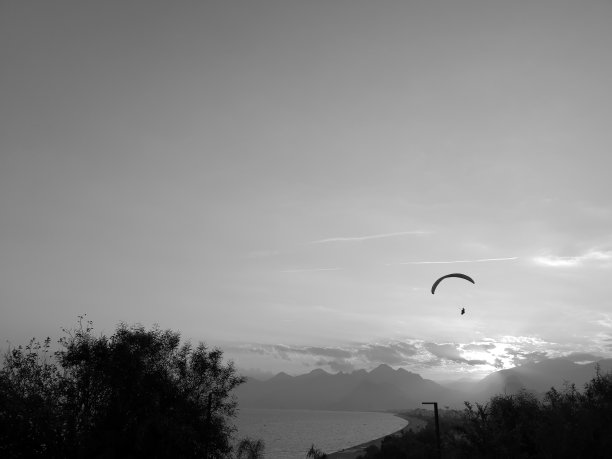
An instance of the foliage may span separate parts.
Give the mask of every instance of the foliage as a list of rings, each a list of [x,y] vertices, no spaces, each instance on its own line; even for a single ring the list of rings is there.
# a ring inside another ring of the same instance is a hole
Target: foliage
[[[58,368],[51,360],[50,338],[46,338],[42,344],[33,339],[24,347],[12,348],[5,356],[4,365],[0,372],[0,457],[63,456],[66,452],[65,446],[66,434],[63,428],[71,417],[62,408],[66,401],[67,382]]]
[[[540,457],[571,458],[583,457],[588,458],[608,457],[612,448],[612,374],[602,375],[597,367],[596,374],[580,393],[573,385],[566,385],[562,391],[553,388],[547,392],[541,401],[530,394],[523,392],[513,395],[493,397],[485,407],[477,405],[476,411],[467,403],[463,449],[468,457],[489,457],[536,458]]]
[[[81,316],[75,330],[64,330],[66,334],[59,342],[61,349],[50,355],[50,338],[41,345],[33,340],[23,350],[20,346],[7,352],[0,375],[0,456],[5,457],[175,457],[223,457],[231,450],[230,437],[233,429],[228,420],[235,414],[236,402],[230,392],[245,380],[237,376],[232,363],[223,364],[220,349],[209,350],[202,342],[194,347],[189,342],[181,345],[179,333],[155,327],[149,330],[139,325],[129,326],[121,323],[111,337],[93,335],[91,321],[84,324]]]
[[[475,408],[466,401],[465,424],[462,430],[465,434],[465,449],[469,451],[472,457],[495,457],[504,458],[537,457],[538,449],[538,432],[543,419],[542,415],[541,404],[532,393],[522,391],[514,395],[499,395],[492,397],[488,404],[483,406],[477,403]]]
[[[595,375],[581,393],[575,386],[566,384],[562,390],[550,389],[541,400],[533,394],[525,391],[510,395],[496,395],[484,404],[465,402],[466,407],[461,418],[441,416],[440,423],[442,454],[447,459],[462,458],[608,458],[612,449],[612,374],[602,375],[598,368]],[[384,439],[380,448],[369,447],[362,459],[427,458],[437,458],[434,423],[430,418],[426,427],[417,432],[409,431],[399,436],[389,436]]]
[[[236,455],[237,459],[260,459],[264,457],[265,444],[263,440],[260,439],[256,440],[247,437],[240,441],[238,446]]]
[[[323,459],[327,458],[327,456],[324,452],[317,448],[316,448],[314,444],[312,444],[311,447],[307,453],[307,458],[319,459]]]

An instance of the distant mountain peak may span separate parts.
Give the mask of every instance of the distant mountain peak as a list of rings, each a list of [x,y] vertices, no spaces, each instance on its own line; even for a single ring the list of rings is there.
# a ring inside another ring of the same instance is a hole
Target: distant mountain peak
[[[523,388],[542,395],[552,387],[562,388],[565,380],[580,388],[595,375],[595,363],[582,365],[555,359],[549,359],[539,363],[520,366],[495,372],[478,381],[452,381],[443,386],[418,374],[399,368],[395,370],[387,364],[382,364],[369,371],[362,369],[347,373],[331,374],[319,368],[298,376],[291,376],[283,372],[266,381],[249,380],[235,390],[242,407],[274,408],[345,410],[393,410],[420,407],[423,401],[435,400],[442,406],[462,407],[465,400],[484,402],[490,397],[497,394],[511,394]],[[612,371],[612,358],[598,361],[602,372]]]
[[[380,364],[380,365],[373,369],[370,373],[395,373],[396,369],[395,371],[393,368],[386,364]]]
[[[328,376],[331,374],[320,368],[316,368],[307,374],[307,376]]]
[[[463,397],[431,381],[425,380],[418,375],[404,370],[396,370],[386,364],[382,364],[368,372],[362,369],[347,373],[331,374],[320,368],[314,369],[308,373],[292,377],[284,373],[280,373],[270,380],[257,384],[247,383],[236,390],[241,406],[272,408],[347,410],[382,410],[397,409],[420,406],[422,400],[437,400],[448,405],[459,406],[463,403]]]
[[[275,381],[282,380],[293,379],[293,377],[284,372],[280,372],[270,379],[270,381]]]

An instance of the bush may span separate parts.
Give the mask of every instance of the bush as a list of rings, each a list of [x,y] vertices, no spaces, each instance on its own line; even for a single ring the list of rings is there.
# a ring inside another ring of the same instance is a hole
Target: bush
[[[440,428],[442,456],[447,459],[524,458],[607,458],[612,450],[612,374],[602,375],[598,368],[594,377],[585,387],[583,392],[578,391],[574,385],[567,385],[560,391],[553,388],[540,399],[525,390],[512,395],[496,395],[484,404],[466,402],[462,417],[440,416]],[[398,437],[386,437],[379,448],[372,446],[366,450],[363,459],[425,458],[437,458],[435,431],[432,419],[428,419],[427,427],[417,432],[409,431]]]
[[[572,385],[566,385],[562,391],[553,388],[546,393],[542,401],[527,392],[520,392],[515,395],[494,396],[485,407],[476,403],[476,409],[466,402],[465,421],[461,430],[462,438],[460,449],[465,452],[465,457],[536,458],[600,458],[609,457],[612,449],[612,374],[602,375],[598,368],[595,376],[586,386],[582,394]]]

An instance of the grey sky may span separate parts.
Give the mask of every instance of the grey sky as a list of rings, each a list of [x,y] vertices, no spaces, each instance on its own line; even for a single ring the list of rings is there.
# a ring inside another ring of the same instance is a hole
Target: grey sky
[[[358,349],[398,343],[428,343],[464,351],[441,370],[490,372],[505,346],[520,352],[586,352],[609,356],[612,331],[609,278],[612,267],[611,147],[612,5],[609,1],[312,1],[93,2],[3,2],[0,6],[0,267],[0,338],[19,344],[31,336],[54,335],[85,311],[100,330],[111,331],[120,320],[180,330],[185,337],[226,346],[239,365],[297,372],[316,363],[297,351],[290,360],[244,351],[249,345],[344,349],[357,359],[333,364],[360,366]],[[433,297],[429,292],[432,281],[449,270],[461,270],[476,279],[476,285],[450,281]],[[470,355],[468,346],[497,342],[500,353]],[[458,365],[460,361],[489,360],[491,366]]]

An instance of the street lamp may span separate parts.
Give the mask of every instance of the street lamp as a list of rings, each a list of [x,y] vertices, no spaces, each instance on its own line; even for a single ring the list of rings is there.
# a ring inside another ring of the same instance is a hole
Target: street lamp
[[[439,425],[438,410],[438,406],[437,402],[422,402],[423,405],[434,405],[435,426],[436,430],[437,450],[438,454],[438,458],[441,459],[441,451],[440,438]]]

